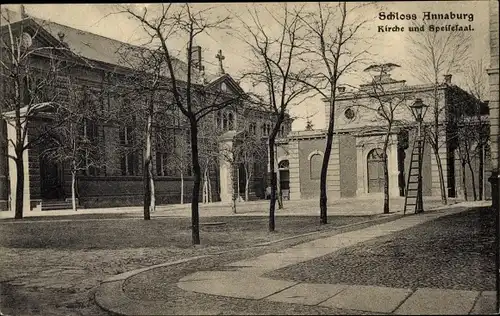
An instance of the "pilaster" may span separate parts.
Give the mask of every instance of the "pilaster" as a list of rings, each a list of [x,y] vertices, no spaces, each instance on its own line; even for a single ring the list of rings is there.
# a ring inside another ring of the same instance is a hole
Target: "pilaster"
[[[297,200],[301,199],[300,184],[299,160],[299,154],[298,141],[294,140],[289,143],[289,170],[290,200]]]

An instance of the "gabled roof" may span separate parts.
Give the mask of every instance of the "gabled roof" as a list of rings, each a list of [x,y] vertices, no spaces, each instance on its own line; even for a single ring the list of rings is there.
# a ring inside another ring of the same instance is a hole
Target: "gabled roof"
[[[71,52],[78,56],[88,60],[113,66],[128,68],[132,68],[140,66],[141,61],[140,56],[144,56],[144,52],[149,51],[147,48],[130,44],[78,29],[57,23],[37,18],[30,17],[10,23],[13,25],[20,23],[35,23],[33,27],[40,27],[52,36],[53,40],[60,43],[62,34],[62,41]],[[177,79],[186,81],[187,76],[187,64],[183,61],[173,57],[173,68]],[[197,82],[199,78],[199,73],[193,69],[193,83]],[[165,69],[164,76],[170,77],[168,69]]]
[[[207,85],[207,89],[208,88],[214,87],[223,82],[225,82],[229,87],[231,89],[241,95],[245,94],[244,90],[240,87],[238,83],[228,74],[227,73],[220,76],[213,76]]]

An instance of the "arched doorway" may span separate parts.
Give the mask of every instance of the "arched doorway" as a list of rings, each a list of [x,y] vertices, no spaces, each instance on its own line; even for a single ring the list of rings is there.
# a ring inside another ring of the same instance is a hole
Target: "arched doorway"
[[[290,189],[289,182],[289,161],[287,160],[283,160],[278,163],[279,176],[281,192],[282,192],[282,197],[285,199],[289,199],[289,187]]]
[[[368,154],[367,158],[368,188],[368,193],[378,193],[383,192],[384,187],[384,183],[383,152],[381,148],[377,148],[372,150]]]

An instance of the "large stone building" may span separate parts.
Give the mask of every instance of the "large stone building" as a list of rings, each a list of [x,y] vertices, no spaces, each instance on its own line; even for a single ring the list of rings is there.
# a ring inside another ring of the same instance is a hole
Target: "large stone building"
[[[388,72],[374,77],[373,81],[360,87],[354,91],[347,91],[342,86],[337,93],[335,131],[329,164],[327,182],[327,190],[329,198],[356,197],[383,193],[384,181],[382,152],[387,123],[381,116],[381,104],[390,104],[396,96],[405,101],[394,107],[394,124],[388,140],[387,156],[389,175],[389,196],[404,196],[416,124],[409,106],[419,97],[429,107],[423,121],[431,128],[433,121],[433,85],[407,86],[404,80],[393,80]],[[324,130],[291,132],[288,137],[280,142],[278,164],[283,174],[282,178],[289,179],[289,191],[290,199],[312,198],[319,196],[320,173],[325,146],[326,134]],[[439,151],[448,198],[463,194],[463,180],[454,133],[456,126],[452,126],[450,118],[465,106],[472,108],[481,108],[481,125],[487,115],[487,106],[476,99],[452,83],[449,74],[438,87],[438,108],[444,110],[439,113],[440,130]],[[424,151],[422,176],[423,180],[423,194],[439,196],[441,191],[437,163],[428,141]],[[473,156],[474,176],[477,188],[480,180],[487,184],[486,177],[479,175],[490,168],[488,159]],[[469,190],[469,198],[472,198],[470,175],[470,170],[465,170],[465,184]],[[326,127],[328,126],[329,110],[329,103],[325,102]],[[485,196],[490,197],[489,186],[485,184]],[[379,91],[378,95],[373,95],[375,85]],[[479,171],[481,158],[485,162]]]
[[[35,71],[54,64],[54,60],[72,65],[70,73],[58,73],[58,95],[67,96],[68,87],[63,82],[70,77],[74,88],[78,88],[90,100],[96,104],[96,111],[107,109],[134,111],[134,104],[141,104],[141,100],[125,97],[123,91],[129,87],[125,82],[130,83],[129,75],[134,72],[129,59],[123,57],[123,49],[134,52],[144,49],[108,38],[59,24],[28,17],[24,17],[18,21],[9,23],[14,31],[22,24],[24,37],[29,37],[32,47],[61,47],[60,53],[49,56],[33,51],[31,66]],[[78,198],[80,206],[87,207],[138,205],[142,203],[143,178],[142,171],[143,148],[137,145],[141,127],[134,123],[139,118],[135,117],[125,122],[119,120],[85,120],[82,131],[88,139],[101,148],[105,163],[97,167],[88,167],[78,173]],[[261,139],[263,146],[270,129],[272,118],[269,111],[254,106],[246,101],[246,94],[230,75],[224,72],[221,52],[215,57],[219,59],[219,72],[211,74],[204,70],[201,47],[193,47],[194,81],[197,88],[206,91],[218,91],[235,99],[232,104],[207,116],[203,119],[199,134],[200,144],[222,135],[222,140],[230,143],[244,130]],[[157,203],[179,203],[182,182],[185,202],[191,196],[193,179],[190,166],[188,129],[185,118],[168,101],[168,96],[160,93],[155,100],[159,105],[159,111],[166,113],[164,123],[167,131],[164,137],[153,137],[153,165]],[[71,177],[67,164],[53,161],[42,153],[48,142],[38,142],[23,153],[26,168],[25,175],[24,206],[28,209],[41,209],[55,201],[65,201],[71,197]],[[9,198],[13,202],[15,189],[15,164],[7,159],[7,138],[14,139],[15,131],[12,125],[2,122],[0,166],[0,207],[6,210]],[[205,175],[210,179],[212,200],[226,199],[231,186],[236,187],[236,182],[228,178],[227,163],[219,159],[212,159]],[[266,179],[264,163],[256,161],[250,189],[250,198],[263,198]],[[38,135],[36,126],[51,125],[50,110],[40,107],[37,113],[29,117],[30,128],[27,139],[35,139]],[[176,77],[182,80],[186,77],[187,64],[177,58],[175,62]],[[183,173],[174,163],[174,155],[183,161]],[[291,121],[287,120],[281,134],[289,133]],[[2,36],[7,35],[7,25],[2,21]],[[8,108],[4,108],[2,112],[9,118]],[[161,79],[168,82],[168,73]]]

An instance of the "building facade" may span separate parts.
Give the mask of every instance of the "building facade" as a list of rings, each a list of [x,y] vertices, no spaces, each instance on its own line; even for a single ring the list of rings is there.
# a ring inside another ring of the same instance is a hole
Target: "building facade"
[[[60,74],[48,94],[57,93],[57,102],[68,102],[69,95],[77,90],[81,98],[81,107],[90,107],[91,114],[78,125],[83,136],[98,149],[100,164],[89,164],[77,173],[77,192],[78,202],[81,207],[99,207],[141,205],[143,198],[143,126],[144,117],[133,114],[144,105],[144,96],[128,93],[137,83],[136,67],[142,61],[124,57],[122,53],[124,46],[128,51],[137,52],[145,49],[55,23],[26,17],[9,25],[15,30],[22,23],[25,36],[29,36],[33,46],[63,48],[60,53],[49,56],[33,53],[32,69],[44,68],[56,62],[71,66],[71,70]],[[169,99],[168,92],[156,94],[153,101],[158,114],[157,131],[152,138],[153,148],[153,166],[157,204],[179,203],[183,191],[184,201],[188,201],[192,193],[193,178],[191,164],[188,123],[185,118]],[[236,135],[243,131],[250,132],[264,144],[273,118],[266,109],[256,107],[246,100],[245,93],[229,74],[225,75],[220,57],[220,71],[213,75],[204,72],[201,48],[196,46],[192,54],[196,89],[207,91],[209,95],[222,94],[235,99],[233,103],[209,114],[200,121],[199,146],[215,139],[232,143],[234,138],[220,137],[230,132]],[[24,152],[25,172],[25,209],[49,209],[51,204],[66,201],[71,197],[71,174],[68,162],[59,162],[43,154],[55,141],[64,141],[60,135],[51,135],[52,140],[37,141]],[[7,121],[2,121],[0,143],[3,154],[0,159],[0,205],[4,210],[15,197],[15,166],[13,160],[8,161],[6,153],[13,150],[7,143],[7,139],[15,139],[15,129],[12,124],[8,124],[8,108],[2,110]],[[217,201],[224,197],[230,186],[238,186],[234,181],[227,181],[226,162],[207,147],[206,152],[200,152],[200,162],[204,168],[204,181],[210,183],[210,200]],[[54,123],[53,117],[54,107],[39,107],[28,118],[29,129],[28,141],[38,139],[41,132]],[[264,197],[260,188],[266,177],[265,172],[258,170],[252,176],[249,196],[254,199]],[[181,84],[186,75],[187,64],[180,60],[174,60],[176,75]],[[104,119],[108,113],[121,113],[114,119]],[[292,125],[288,120],[282,132],[287,133]],[[7,26],[2,22],[2,31],[5,36]],[[168,73],[161,79],[168,83]]]
[[[347,91],[341,87],[337,93],[335,131],[328,170],[327,185],[328,198],[333,199],[381,194],[384,190],[383,153],[384,143],[387,137],[387,158],[389,175],[389,193],[391,197],[404,196],[413,145],[416,133],[416,121],[409,106],[419,97],[429,107],[423,119],[428,134],[434,123],[433,107],[434,103],[433,85],[407,86],[405,82],[392,79],[387,72],[375,77],[371,83],[361,86],[355,91]],[[439,153],[448,197],[461,197],[466,191],[472,200],[471,173],[468,167],[464,169],[459,159],[456,128],[451,126],[451,118],[458,110],[463,111],[464,106],[472,108],[482,107],[481,121],[484,125],[484,117],[487,113],[487,108],[472,96],[453,84],[449,75],[438,88],[438,109],[443,109],[439,115]],[[278,163],[289,167],[284,171],[289,178],[290,199],[313,198],[319,197],[320,172],[326,140],[326,131],[322,130],[293,132],[285,139],[281,140]],[[424,149],[422,174],[423,182],[423,194],[427,196],[440,196],[441,192],[437,162],[428,140]],[[489,158],[471,157],[476,189],[480,180],[487,184],[486,177],[479,175],[490,169]],[[388,137],[388,122],[384,117],[384,108],[386,114],[393,113],[393,123]],[[326,127],[328,125],[329,103],[325,102]],[[484,196],[489,197],[491,193],[488,185],[484,185]],[[489,156],[489,147],[486,146],[485,155]],[[481,159],[486,161],[478,170]]]

